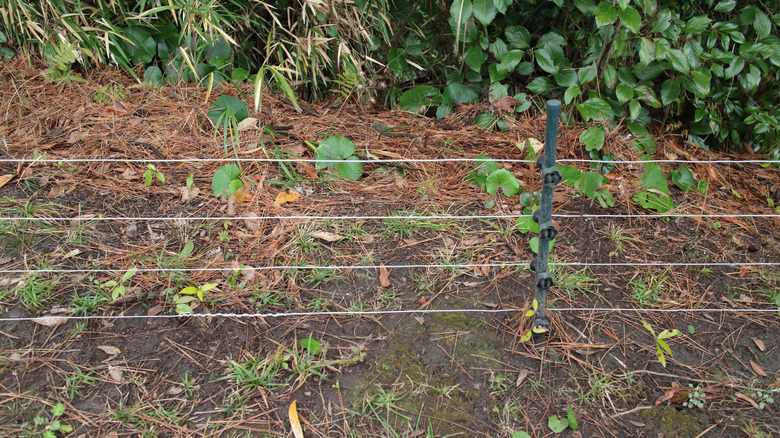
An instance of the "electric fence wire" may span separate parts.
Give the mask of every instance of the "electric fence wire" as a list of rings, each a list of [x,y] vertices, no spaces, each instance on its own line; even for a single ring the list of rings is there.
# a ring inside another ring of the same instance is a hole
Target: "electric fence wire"
[[[343,162],[343,159],[274,158],[180,158],[176,159],[142,158],[65,158],[58,159],[44,158],[39,159],[33,158],[0,158],[0,163],[43,163],[52,164],[61,163],[110,162],[133,163],[144,163],[157,162],[161,163],[214,162],[235,163],[233,162],[252,163],[334,163]],[[758,159],[742,160],[677,160],[669,159],[647,160],[615,160],[581,159],[563,159],[556,159],[556,163],[585,163],[618,164],[674,163],[691,164],[780,164],[780,160],[762,160]],[[359,159],[361,163],[383,164],[390,163],[398,163],[402,165],[415,163],[482,162],[492,161],[498,163],[535,163],[535,161],[526,159],[458,158],[434,158],[430,159],[420,158],[416,159],[412,158],[397,159],[393,158],[385,158],[381,159]]]
[[[219,267],[185,268],[135,268],[134,273],[193,272],[229,272],[285,270],[316,270],[320,269],[327,270],[389,269],[408,269],[485,268],[499,268],[528,267],[530,262],[495,262],[493,263],[456,264],[365,265],[300,265],[250,266],[244,266],[237,268],[231,266]],[[671,262],[655,261],[653,262],[616,262],[612,263],[594,262],[550,262],[547,266],[562,267],[656,267],[670,266],[691,267],[733,267],[752,266],[756,267],[775,266],[780,266],[780,262]],[[49,268],[47,269],[0,269],[0,274],[24,274],[47,273],[71,274],[90,273],[113,273],[129,271],[134,268],[54,269]]]
[[[0,322],[19,322],[30,321],[47,324],[55,325],[72,320],[111,320],[134,319],[165,319],[202,318],[256,318],[261,319],[270,318],[309,317],[363,316],[374,315],[401,315],[447,313],[481,313],[492,314],[521,312],[525,310],[512,308],[513,309],[419,309],[397,310],[357,311],[292,312],[282,313],[183,313],[175,315],[109,315],[65,316],[49,315],[38,317],[26,317],[0,318]],[[692,308],[686,309],[680,308],[664,309],[620,308],[596,307],[567,307],[563,308],[547,308],[547,312],[623,312],[648,313],[777,313],[779,309],[735,308]]]

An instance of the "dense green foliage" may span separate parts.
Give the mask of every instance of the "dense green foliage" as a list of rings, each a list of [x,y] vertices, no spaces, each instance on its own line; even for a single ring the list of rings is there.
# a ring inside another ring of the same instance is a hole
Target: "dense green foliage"
[[[742,0],[551,0],[457,0],[445,3],[426,0],[333,1],[285,0],[273,4],[247,0],[60,1],[0,0],[0,54],[8,59],[18,50],[37,51],[52,67],[51,79],[67,78],[70,64],[117,63],[132,72],[143,65],[143,79],[150,83],[201,81],[209,85],[255,79],[249,73],[264,67],[281,76],[304,97],[316,97],[330,90],[345,99],[381,99],[388,105],[445,117],[453,105],[487,99],[496,104],[496,114],[485,114],[475,122],[486,129],[501,128],[500,111],[523,112],[540,99],[559,98],[572,109],[568,113],[593,124],[581,138],[593,158],[602,158],[604,130],[624,121],[635,135],[636,148],[651,152],[655,145],[647,132],[677,125],[690,139],[704,147],[754,149],[780,159],[780,98],[777,91],[780,66],[780,6],[775,2],[750,2]]]

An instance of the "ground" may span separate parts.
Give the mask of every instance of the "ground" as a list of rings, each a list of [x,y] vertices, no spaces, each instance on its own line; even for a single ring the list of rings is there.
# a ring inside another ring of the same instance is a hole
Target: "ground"
[[[677,217],[654,217],[631,200],[642,174],[642,164],[616,164],[605,187],[617,201],[608,209],[565,184],[556,188],[554,207],[560,232],[552,252],[556,285],[547,295],[552,332],[523,342],[533,295],[528,238],[507,218],[355,218],[367,216],[496,216],[523,213],[518,197],[490,196],[467,179],[474,162],[417,162],[403,168],[367,162],[357,182],[337,178],[306,163],[241,162],[247,190],[237,202],[212,195],[212,177],[224,161],[161,162],[157,159],[314,158],[311,146],[333,134],[355,142],[358,155],[382,158],[526,158],[525,138],[543,138],[545,121],[537,111],[508,122],[508,132],[482,132],[472,125],[474,115],[491,108],[467,107],[442,121],[379,109],[354,101],[306,103],[302,113],[272,94],[265,94],[257,125],[241,131],[237,142],[215,129],[206,115],[215,96],[198,87],[139,88],[115,71],[94,72],[83,82],[49,83],[30,64],[2,64],[3,158],[26,158],[26,163],[0,162],[0,175],[9,175],[0,193],[0,436],[13,436],[160,437],[239,437],[292,436],[289,408],[294,401],[305,436],[496,437],[565,435],[673,437],[778,435],[776,392],[780,387],[779,320],[780,292],[778,218],[767,200],[780,203],[780,172],[754,163],[689,164],[696,179],[710,183],[705,193],[670,190]],[[683,141],[681,134],[658,125],[654,159],[729,160],[761,157],[707,152]],[[559,159],[588,158],[584,145],[577,141],[583,125],[561,125]],[[625,131],[617,127],[607,134],[605,149],[619,160],[640,160]],[[526,191],[539,190],[539,172],[529,163],[500,163],[518,177]],[[216,284],[188,303],[195,315],[177,316],[175,300],[190,297],[181,289]],[[644,323],[657,334],[676,329],[681,334],[667,339],[672,354],[664,353]],[[146,163],[127,160],[147,158],[166,179],[145,184]],[[248,99],[252,88],[224,87],[216,92]],[[290,202],[274,203],[289,189],[304,195]],[[107,86],[118,84],[124,96],[107,95]],[[289,216],[324,216],[330,219],[294,219]],[[678,164],[661,163],[667,173]]]

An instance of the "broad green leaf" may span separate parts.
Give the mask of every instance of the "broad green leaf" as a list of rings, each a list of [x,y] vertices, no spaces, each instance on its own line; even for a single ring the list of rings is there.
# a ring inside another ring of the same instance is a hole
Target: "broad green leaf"
[[[217,170],[212,178],[212,191],[214,195],[219,196],[226,200],[231,195],[236,191],[228,192],[232,181],[240,181],[240,170],[237,165],[227,164],[221,167]]]
[[[561,419],[556,415],[554,415],[548,418],[548,426],[552,432],[559,434],[561,433],[566,429],[567,429],[569,425],[568,420]]]
[[[208,117],[212,122],[217,123],[220,118],[224,119],[227,110],[231,110],[235,116],[236,122],[240,122],[249,116],[248,107],[243,101],[233,96],[225,95],[220,95],[210,107],[210,111],[208,113]]]
[[[681,89],[680,84],[680,80],[676,78],[672,78],[664,81],[661,88],[661,101],[664,106],[668,105],[674,101],[679,97]]]
[[[582,172],[574,166],[562,165],[558,165],[557,167],[562,176],[563,180],[566,184],[570,186],[577,186],[582,178]]]
[[[555,82],[562,87],[570,87],[579,85],[577,74],[575,70],[567,68],[559,71],[558,73],[554,75]]]
[[[569,407],[567,410],[567,418],[569,425],[569,426],[572,430],[576,430],[578,426],[578,425],[575,414],[573,408]]]
[[[474,121],[474,125],[484,130],[490,130],[494,128],[498,119],[496,116],[490,113],[482,113],[477,116]]]
[[[685,165],[681,165],[679,170],[670,171],[670,178],[673,183],[679,188],[684,191],[692,191],[696,188],[696,184],[692,173]]]
[[[596,10],[596,5],[594,0],[574,0],[574,6],[581,11],[584,15],[591,15],[595,14]]]
[[[640,44],[639,53],[640,63],[644,66],[646,66],[652,62],[655,58],[655,53],[656,51],[655,46],[649,39],[645,38],[640,38]]]
[[[198,291],[198,289],[197,288],[193,286],[183,288],[179,293],[181,294],[190,295],[195,295]]]
[[[740,56],[736,56],[733,60],[724,71],[724,79],[730,79],[734,77],[740,73],[743,69],[745,65],[744,59]]]
[[[604,121],[611,120],[614,116],[612,108],[609,103],[600,98],[594,98],[589,99],[582,103],[576,105],[581,115],[586,121],[591,120]]]
[[[729,12],[733,10],[736,5],[736,0],[722,0],[715,6],[714,11],[719,12]]]
[[[414,113],[418,112],[421,108],[426,107],[436,106],[440,104],[442,100],[441,92],[434,87],[427,85],[418,85],[404,92],[399,99],[399,104],[403,110]]]
[[[352,156],[355,151],[355,146],[353,142],[347,138],[342,136],[331,136],[320,143],[315,153],[315,158],[319,160],[344,160]],[[333,164],[333,162],[318,162],[317,164],[318,168],[326,167]]]
[[[489,50],[493,55],[499,62],[503,59],[503,56],[509,49],[506,43],[502,39],[498,38],[489,45]]]
[[[540,49],[539,49],[534,52],[534,57],[536,61],[538,66],[544,71],[551,74],[554,74],[558,72],[560,68],[560,66],[556,64],[551,49],[556,46],[546,45]]]
[[[605,83],[608,89],[614,89],[617,83],[617,71],[615,67],[609,64],[603,69],[603,75]]]
[[[496,66],[498,74],[505,74],[510,72],[514,70],[516,66],[520,63],[524,55],[522,51],[513,49],[508,51],[504,54],[500,63]]]
[[[772,29],[772,24],[769,18],[765,13],[761,11],[757,11],[754,20],[753,25],[759,37],[763,38],[769,35]]]
[[[321,346],[320,342],[315,339],[311,338],[305,338],[300,341],[301,347],[305,349],[309,355],[315,355],[321,352]]]
[[[162,85],[163,73],[161,69],[157,66],[152,65],[148,67],[144,73],[143,78],[145,82],[154,86],[158,87]]]
[[[406,68],[407,64],[406,54],[404,49],[400,48],[393,48],[388,51],[387,57],[387,61],[388,65],[396,77],[400,77],[403,73]]]
[[[137,273],[138,269],[136,268],[132,268],[123,274],[123,275],[120,281],[121,283],[125,283],[127,282]]]
[[[569,104],[575,99],[581,95],[581,91],[580,87],[576,86],[572,86],[567,88],[564,94],[564,102],[567,106]]]
[[[704,32],[707,28],[712,20],[705,15],[701,15],[692,18],[687,22],[683,29],[683,33],[691,34],[695,35]]]
[[[473,11],[474,17],[478,20],[485,26],[490,25],[497,13],[497,11],[493,0],[473,0]]]
[[[488,55],[482,51],[479,45],[474,44],[465,52],[464,59],[467,65],[470,68],[475,71],[480,71],[481,67],[487,59]]]
[[[657,357],[659,361],[664,368],[666,367],[666,361],[665,356],[663,351],[658,344],[657,346],[656,344],[656,351]]]
[[[519,191],[520,187],[518,180],[512,173],[505,169],[498,169],[490,174],[487,179],[485,190],[491,195],[495,195],[498,188],[502,188],[505,195],[511,197]]]
[[[634,97],[634,89],[629,85],[622,83],[617,85],[615,90],[616,96],[619,102],[623,104],[627,102]]]
[[[591,199],[595,197],[596,191],[599,188],[603,185],[603,177],[600,173],[596,172],[588,172],[584,174],[583,183],[583,191],[586,196]]]
[[[580,85],[588,83],[592,81],[596,78],[597,72],[597,68],[592,65],[591,66],[582,68],[578,70],[578,77]]]
[[[672,18],[672,14],[669,9],[665,9],[659,12],[657,19],[653,26],[651,30],[654,33],[659,33],[663,34],[671,25]]]
[[[505,36],[510,47],[517,49],[526,49],[530,47],[531,38],[530,34],[528,30],[522,26],[517,25],[515,26],[511,26],[506,28],[505,32]]]
[[[358,158],[352,155],[343,162],[334,163],[333,167],[339,175],[343,177],[351,180],[356,181],[362,176],[363,170],[362,164]]]
[[[678,49],[668,49],[666,52],[666,59],[671,63],[673,68],[678,71],[684,73],[688,73],[691,67],[689,63],[688,59],[682,51]]]
[[[529,241],[529,247],[532,251],[533,253],[538,254],[539,250],[539,238],[537,237],[532,237]],[[552,249],[554,245],[555,240],[553,240],[549,242],[549,251],[552,251]]]
[[[618,15],[622,23],[631,31],[636,34],[639,33],[642,24],[642,20],[640,15],[638,11],[632,7],[630,5],[624,9],[618,11]]]
[[[445,88],[445,92],[443,98],[444,103],[448,104],[461,103],[472,103],[476,102],[479,96],[475,90],[463,84],[457,83],[452,83]]]
[[[701,69],[693,72],[694,94],[698,97],[703,98],[707,96],[710,92],[711,80],[711,73],[706,67]]]
[[[232,179],[228,184],[228,192],[226,192],[230,195],[234,195],[237,190],[241,188],[244,184],[242,180],[238,179]]]
[[[601,1],[598,5],[595,14],[597,27],[602,27],[614,23],[618,16],[618,12],[616,8],[610,3],[605,1]]]
[[[739,81],[742,86],[746,91],[751,92],[756,89],[759,85],[761,81],[761,74],[759,69],[755,65],[751,64],[749,67],[748,71],[738,76]]]
[[[586,145],[586,150],[600,150],[604,143],[604,133],[602,128],[594,126],[587,129],[580,135],[579,140]]]
[[[540,94],[554,87],[553,82],[549,78],[540,76],[536,78],[531,82],[527,86],[528,90],[536,94]]]
[[[664,213],[675,207],[669,196],[667,181],[660,167],[657,163],[645,163],[645,168],[640,183],[644,190],[634,195],[632,199],[640,204],[642,207],[655,210],[660,213]]]
[[[658,99],[655,93],[654,89],[646,85],[640,85],[635,87],[634,91],[636,94],[638,100],[643,101],[647,103],[651,106],[655,108],[660,108],[662,105]]]
[[[538,234],[538,228],[539,226],[531,217],[525,216],[521,217],[518,217],[516,221],[516,226],[519,232],[524,234],[529,232],[533,233]]]

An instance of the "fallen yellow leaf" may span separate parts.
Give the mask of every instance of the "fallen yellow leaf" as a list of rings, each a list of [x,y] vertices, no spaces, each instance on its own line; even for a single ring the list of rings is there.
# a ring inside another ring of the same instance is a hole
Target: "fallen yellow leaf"
[[[7,182],[11,180],[14,176],[13,174],[8,174],[0,176],[0,187],[4,186]]]
[[[289,202],[293,202],[298,199],[302,195],[293,189],[291,189],[287,192],[280,192],[277,196],[274,203],[276,206],[280,206],[282,204]]]
[[[288,413],[293,433],[296,438],[304,438],[304,436],[300,422],[298,416],[296,404],[296,401],[293,401],[290,406]]]

